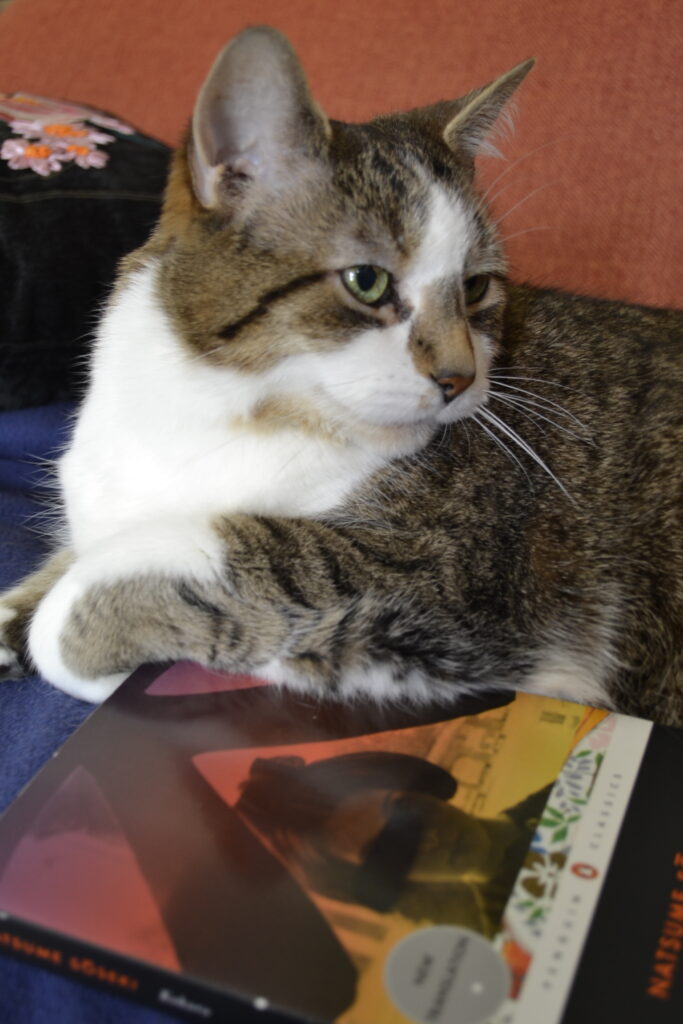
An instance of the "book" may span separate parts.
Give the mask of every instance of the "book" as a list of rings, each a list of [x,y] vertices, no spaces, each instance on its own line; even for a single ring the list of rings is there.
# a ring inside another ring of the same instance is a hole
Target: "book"
[[[496,692],[421,709],[357,702],[351,705],[289,693],[251,677],[222,675],[184,663],[141,668],[87,720],[0,819],[0,952],[195,1020],[225,1020],[235,1008],[263,1023],[291,1018],[339,1024],[533,1024],[677,1022],[683,1013],[683,797],[683,734],[644,721],[535,695]]]

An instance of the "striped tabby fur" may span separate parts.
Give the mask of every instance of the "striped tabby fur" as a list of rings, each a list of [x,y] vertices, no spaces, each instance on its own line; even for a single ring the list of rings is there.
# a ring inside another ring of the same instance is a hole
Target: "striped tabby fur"
[[[473,183],[473,161],[531,63],[458,100],[353,126],[329,121],[311,98],[299,64],[285,40],[271,29],[250,29],[222,53],[201,92],[188,137],[176,157],[160,222],[148,245],[126,259],[97,336],[89,391],[69,449],[59,467],[66,521],[60,549],[47,566],[3,597],[0,607],[7,673],[32,662],[57,687],[97,701],[142,661],[190,658],[214,669],[249,670],[315,693],[420,700],[500,685],[590,702],[683,726],[682,315],[508,284],[500,240]]]

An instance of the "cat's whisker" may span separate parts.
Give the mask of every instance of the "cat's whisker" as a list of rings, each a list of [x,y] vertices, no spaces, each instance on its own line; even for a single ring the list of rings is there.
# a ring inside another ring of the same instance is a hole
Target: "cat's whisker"
[[[499,227],[511,214],[535,195],[544,190],[552,186],[557,184],[560,179],[555,179],[554,181],[548,182],[538,186],[529,192],[496,220],[493,222],[495,227]]]
[[[503,394],[499,392],[489,391],[490,394],[517,406],[533,410],[539,409],[557,416],[563,416],[583,431],[580,439],[589,440],[591,431],[581,420],[572,413],[555,403],[545,400],[539,396],[534,396],[534,400],[518,394],[511,395],[507,393]],[[552,419],[548,422],[557,422]]]
[[[563,416],[575,423],[586,435],[590,435],[590,429],[576,415],[565,408],[560,404],[535,393],[522,388],[518,388],[500,381],[495,381],[496,385],[515,392],[515,395],[508,395],[509,398],[514,398],[521,404],[534,407]]]
[[[521,461],[498,436],[479,419],[480,413],[474,413],[471,418],[480,428],[505,454],[510,460],[517,464],[524,474],[531,485],[531,479],[528,472]]]
[[[522,415],[526,418],[538,421],[543,421],[557,428],[557,429],[579,441],[589,444],[593,444],[590,438],[582,436],[571,430],[562,424],[528,407],[536,403],[529,403],[525,400],[520,398],[500,395],[490,390],[489,396],[494,399],[516,409]]]
[[[517,374],[502,374],[499,369],[494,368],[489,371],[489,376],[493,379],[503,381],[513,381],[536,382],[560,388],[571,391],[577,391],[569,386],[550,379],[524,376]],[[519,369],[529,369],[525,367],[519,367]]]
[[[512,188],[515,183],[514,181],[510,181],[501,188],[492,196],[488,200],[488,204],[489,206],[494,203],[507,191]]]
[[[542,231],[555,230],[554,226],[536,226],[534,227],[530,227],[516,232],[509,236],[503,236],[503,241],[507,244],[511,241],[523,235],[534,232]]]
[[[552,403],[546,402],[541,399],[535,401],[517,394],[511,395],[507,393],[503,394],[490,389],[489,393],[491,397],[496,397],[520,408],[524,408],[530,411],[541,410],[546,413],[551,413],[557,416],[563,416],[583,432],[583,435],[574,435],[583,440],[588,440],[590,436],[590,430],[575,415]],[[551,419],[547,422],[556,423],[556,420]]]
[[[452,452],[452,445],[453,425],[447,425],[443,430],[437,444],[437,449],[441,454],[443,451]]]
[[[556,427],[570,436],[574,437],[578,440],[586,440],[585,438],[570,429],[556,420],[546,416],[537,411],[537,403],[530,402],[517,396],[502,395],[494,391],[490,391],[488,396],[492,399],[503,403],[515,409],[528,418],[532,417],[537,421],[544,421]],[[543,405],[539,408],[545,408]]]
[[[462,420],[458,422],[464,431],[467,443],[468,458],[471,453],[471,438],[469,426],[466,420]]]
[[[478,414],[486,419],[504,433],[539,465],[549,476],[572,503],[576,504],[573,498],[559,479],[552,471],[534,449],[498,416],[489,410],[481,409]]]
[[[546,149],[553,145],[573,137],[577,137],[579,133],[573,132],[550,140],[537,146],[521,155],[501,171],[489,185],[481,197],[482,201],[486,201],[496,184],[506,176],[511,171],[521,163],[537,153]]]

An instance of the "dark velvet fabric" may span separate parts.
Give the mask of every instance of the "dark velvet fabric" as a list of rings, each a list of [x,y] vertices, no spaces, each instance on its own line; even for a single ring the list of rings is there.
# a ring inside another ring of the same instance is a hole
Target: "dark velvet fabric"
[[[98,311],[110,288],[119,258],[144,243],[157,219],[171,151],[163,144],[138,133],[123,134],[106,127],[106,133],[115,139],[102,149],[108,159],[104,167],[79,167],[74,161],[45,178],[29,167],[15,170],[6,159],[0,159],[0,409],[18,409],[73,398],[83,388],[85,361]],[[0,144],[15,137],[8,123],[0,119]]]

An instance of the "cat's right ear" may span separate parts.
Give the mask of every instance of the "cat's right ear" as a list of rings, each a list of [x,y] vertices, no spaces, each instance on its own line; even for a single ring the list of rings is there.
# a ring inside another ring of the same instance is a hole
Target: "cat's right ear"
[[[189,159],[195,194],[205,208],[229,208],[251,183],[259,183],[267,191],[276,190],[292,176],[301,174],[303,164],[310,165],[323,158],[331,132],[328,120],[312,98],[300,63],[289,43],[281,33],[269,27],[253,27],[241,32],[218,56],[200,92],[193,115]]]
[[[473,158],[487,148],[487,139],[514,93],[534,65],[534,59],[530,58],[520,63],[491,83],[456,101],[457,112],[447,123],[443,132],[443,139],[452,151]],[[491,152],[496,153],[495,147],[490,147]]]

